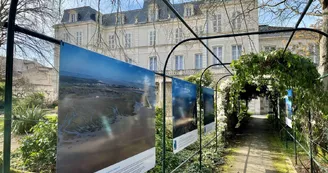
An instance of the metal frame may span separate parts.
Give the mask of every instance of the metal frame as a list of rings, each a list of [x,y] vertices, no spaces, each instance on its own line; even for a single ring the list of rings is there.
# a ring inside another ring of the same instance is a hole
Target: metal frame
[[[4,24],[7,29],[7,39],[6,62],[6,74],[5,97],[5,104],[4,133],[3,172],[10,172],[10,156],[11,134],[12,106],[12,88],[13,70],[14,36],[15,32],[19,32],[44,40],[51,42],[55,44],[59,44],[62,42],[54,38],[50,37],[44,35],[15,25],[15,20],[18,0],[11,0],[10,6],[8,23]],[[232,76],[232,74],[230,71],[202,40],[207,40],[212,39],[233,37],[242,36],[256,35],[287,32],[292,32],[292,34],[287,45],[286,46],[286,50],[293,36],[296,31],[309,31],[317,33],[322,35],[328,37],[328,34],[319,30],[314,29],[310,28],[298,28],[299,23],[300,23],[313,0],[309,0],[308,4],[304,10],[297,23],[295,28],[289,29],[266,31],[261,31],[241,33],[220,35],[215,36],[203,37],[198,37],[197,35],[184,20],[174,8],[170,2],[166,0],[162,0],[183,23],[196,38],[191,38],[183,40],[174,46],[168,55],[164,65],[163,73],[155,73],[162,76],[163,76],[163,128],[162,145],[163,149],[162,158],[162,172],[164,173],[166,168],[165,163],[166,148],[165,139],[166,123],[165,125],[166,115],[166,77],[171,77],[166,75],[166,70],[169,58],[170,58],[174,50],[180,45],[186,42],[193,41],[197,40],[201,42],[207,49],[220,63],[219,65],[223,65]],[[200,144],[200,150],[198,151],[174,170],[172,172],[176,170],[182,165],[199,152],[200,152],[200,163],[201,161],[201,151],[202,147]],[[214,140],[214,139],[204,146],[205,147]],[[217,134],[215,139],[217,140]],[[208,69],[209,67],[205,68]]]
[[[200,139],[199,146],[200,150],[199,157],[199,164],[200,162],[199,168],[201,171],[202,167],[202,111],[201,111],[203,103],[202,94],[202,82],[203,76],[207,70],[211,68],[212,67],[222,65],[229,65],[232,63],[223,63],[219,64],[213,64],[204,69],[200,77],[199,86],[199,104],[199,135]],[[217,122],[217,115],[216,113],[215,121]],[[217,126],[216,128],[216,135],[217,133]],[[216,136],[216,142],[217,140],[217,134]],[[204,115],[205,113],[205,108],[204,110]]]
[[[215,106],[216,110],[215,108],[216,112],[215,110],[216,118],[216,128],[215,126],[216,130],[216,140],[215,147],[216,145],[216,150],[217,152],[218,142],[217,136],[218,120],[217,121],[218,114],[218,106],[217,108],[218,102],[218,93],[217,95],[218,91],[217,89],[218,87],[218,83],[223,79],[227,77],[231,76],[233,75],[230,74],[223,76],[216,82],[215,89],[216,93],[215,94],[215,98],[216,102]]]

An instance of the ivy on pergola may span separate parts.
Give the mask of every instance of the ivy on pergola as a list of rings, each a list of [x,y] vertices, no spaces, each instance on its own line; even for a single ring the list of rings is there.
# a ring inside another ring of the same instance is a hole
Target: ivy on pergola
[[[256,54],[254,53],[243,55],[231,64],[234,74],[231,83],[225,91],[228,91],[230,106],[228,103],[225,109],[233,109],[238,100],[245,100],[247,104],[250,100],[259,96],[268,96],[275,104],[278,98],[282,98],[287,95],[287,89],[293,89],[293,98],[292,98],[295,114],[298,121],[306,120],[308,110],[316,111],[319,120],[328,120],[324,115],[328,115],[328,95],[324,88],[323,82],[319,79],[320,75],[317,70],[315,64],[310,59],[287,51],[282,57],[283,50],[279,50],[268,53],[264,52]]]

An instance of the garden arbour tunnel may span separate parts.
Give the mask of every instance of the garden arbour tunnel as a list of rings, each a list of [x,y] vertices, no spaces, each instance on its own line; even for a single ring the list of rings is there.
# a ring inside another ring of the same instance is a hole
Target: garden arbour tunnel
[[[10,170],[11,127],[12,119],[12,97],[13,65],[14,42],[14,38],[15,32],[19,32],[41,39],[51,42],[55,44],[60,44],[62,41],[35,32],[19,26],[15,25],[15,21],[17,8],[18,0],[11,0],[10,7],[8,22],[4,24],[7,29],[6,64],[5,106],[4,137],[3,168],[3,172],[9,172]],[[162,155],[162,172],[166,172],[166,166],[165,162],[166,154],[165,130],[166,126],[165,124],[166,112],[165,110],[166,106],[166,70],[169,59],[176,48],[180,45],[186,42],[193,41],[200,41],[213,56],[217,59],[220,64],[210,65],[207,69],[213,66],[218,65],[222,65],[230,74],[223,77],[227,77],[233,75],[229,69],[221,61],[208,47],[202,40],[244,36],[265,34],[287,32],[293,32],[288,42],[282,55],[284,57],[285,52],[293,36],[296,31],[308,31],[317,33],[322,35],[328,38],[328,34],[323,32],[319,30],[308,28],[298,28],[299,25],[307,11],[313,0],[310,0],[305,8],[298,21],[295,28],[280,30],[250,32],[231,34],[220,35],[207,37],[198,37],[197,35],[173,7],[168,0],[163,0],[164,2],[196,38],[192,38],[186,39],[182,41],[175,45],[169,53],[164,65],[163,74],[162,72],[164,86],[163,87],[163,125],[162,144],[162,148],[164,148]],[[200,157],[199,156],[200,170],[202,166],[202,148],[203,148],[201,139],[200,140],[200,146],[199,150],[178,166],[178,167],[172,171],[176,170],[184,164],[191,158],[199,153]],[[217,140],[217,134],[215,138],[211,142],[215,139]],[[219,81],[215,84],[217,85]]]

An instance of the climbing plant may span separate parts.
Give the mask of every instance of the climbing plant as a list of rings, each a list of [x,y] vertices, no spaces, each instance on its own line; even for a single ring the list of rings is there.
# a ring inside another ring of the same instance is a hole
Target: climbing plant
[[[308,112],[311,111],[315,122],[313,125],[315,138],[318,142],[327,141],[324,143],[327,147],[328,136],[326,128],[328,124],[328,96],[327,91],[324,90],[323,82],[319,79],[320,75],[317,70],[315,65],[309,58],[294,54],[288,51],[283,54],[283,50],[279,50],[268,53],[266,52],[255,54],[254,53],[243,55],[237,60],[232,62],[232,66],[234,74],[230,85],[226,85],[226,88],[220,90],[225,91],[226,98],[229,102],[224,108],[228,114],[228,119],[235,119],[236,114],[231,113],[236,109],[236,104],[239,100],[243,100],[247,104],[253,98],[260,96],[267,96],[273,103],[287,95],[287,89],[293,89],[293,96],[292,100],[293,104],[294,125],[307,136],[308,116]],[[244,117],[238,117],[240,122]]]

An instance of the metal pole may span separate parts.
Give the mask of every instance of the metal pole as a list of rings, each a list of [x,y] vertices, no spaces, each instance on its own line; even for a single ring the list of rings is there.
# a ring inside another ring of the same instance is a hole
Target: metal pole
[[[218,108],[217,103],[218,105],[217,94],[218,90],[217,92],[217,86],[216,86],[215,90],[216,94],[215,92],[216,96],[215,95],[216,99],[216,102],[215,109],[216,107],[215,112],[216,116],[215,121],[215,139],[216,137],[215,147],[216,149],[215,150],[217,153],[218,139]]]
[[[200,109],[199,114],[199,130],[200,128],[199,133],[200,140],[199,147],[200,148],[199,151],[200,151],[199,156],[199,164],[200,162],[199,168],[201,172],[202,168],[202,125],[201,127],[202,123],[202,118],[201,114],[202,110],[201,112],[202,106],[202,83],[201,85],[202,81],[203,73],[207,70],[205,69],[201,75],[199,85],[199,96],[200,100],[199,107],[200,105],[199,111]]]
[[[4,126],[4,131],[3,162],[3,172],[5,173],[9,173],[10,171],[10,161],[11,139],[11,128],[12,106],[12,91],[13,69],[13,63],[14,43],[15,21],[17,8],[18,0],[11,0],[8,23],[7,35],[6,66],[5,92],[5,105]]]
[[[204,73],[210,68],[214,66],[223,65],[231,64],[229,63],[222,63],[220,64],[213,64],[204,69],[204,70],[201,75],[200,77],[199,88],[199,94],[200,102],[199,106],[200,105],[199,122],[200,134],[199,132],[200,141],[199,148],[200,146],[200,151],[199,155],[200,153],[199,160],[200,165],[199,167],[201,171],[202,163],[202,126],[201,128],[202,122],[202,116],[201,111],[202,113],[201,109],[202,103],[202,93],[201,95],[202,87],[202,80]]]
[[[288,139],[287,132],[287,128],[285,128],[285,135],[286,145],[286,149],[288,149]],[[284,126],[287,127],[287,126],[288,125]]]
[[[312,127],[311,118],[312,120],[311,115],[311,111],[309,110],[308,114],[309,122],[308,120],[309,124],[309,132],[310,146],[309,144],[310,150],[310,159],[311,165],[310,169],[311,173],[315,172],[314,171],[313,157],[313,153],[311,152],[313,152],[312,147]]]
[[[162,130],[163,128],[162,135],[162,173],[165,173],[165,169],[166,167],[165,163],[166,155],[166,141],[165,137],[166,133],[165,134],[166,130],[166,70],[163,71],[164,76],[163,74],[163,117],[162,119],[163,123]],[[167,67],[165,65],[164,69]]]
[[[294,127],[294,148],[295,162],[296,166],[297,164],[297,146],[296,139],[297,141],[296,131],[296,127]]]

